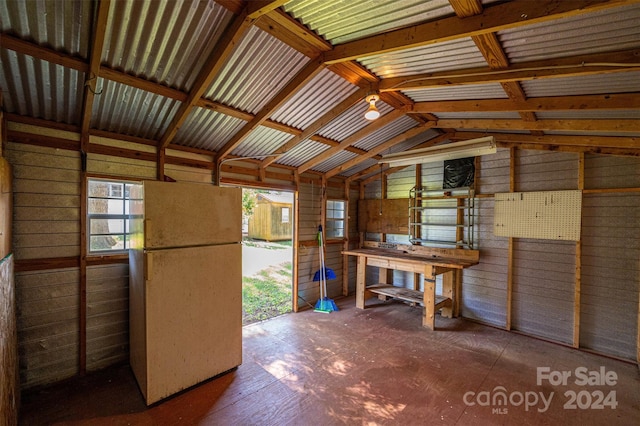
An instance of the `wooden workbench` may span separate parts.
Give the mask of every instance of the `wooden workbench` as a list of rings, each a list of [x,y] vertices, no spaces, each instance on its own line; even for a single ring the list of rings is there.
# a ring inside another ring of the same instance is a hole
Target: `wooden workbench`
[[[479,263],[479,251],[475,250],[452,249],[370,242],[365,242],[363,248],[353,250],[343,251],[342,254],[357,256],[356,295],[356,307],[364,309],[366,300],[376,294],[386,297],[392,297],[423,305],[423,326],[434,331],[435,324],[435,313],[442,308],[442,315],[448,317],[457,316],[459,311],[460,283],[460,277],[458,271]],[[424,292],[420,292],[417,288],[411,289],[393,286],[387,282],[387,270],[397,270],[422,274],[424,278]],[[367,286],[365,282],[366,266],[379,267],[379,283]],[[443,275],[442,285],[443,295],[436,295],[435,291],[436,283],[436,275]]]

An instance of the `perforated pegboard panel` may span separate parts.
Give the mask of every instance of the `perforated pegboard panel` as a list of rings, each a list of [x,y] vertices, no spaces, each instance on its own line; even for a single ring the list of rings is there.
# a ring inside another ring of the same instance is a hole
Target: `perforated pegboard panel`
[[[495,194],[494,226],[494,235],[499,236],[522,238],[530,238],[580,241],[582,198],[582,192],[578,190],[569,191],[553,191],[531,192],[499,193]]]

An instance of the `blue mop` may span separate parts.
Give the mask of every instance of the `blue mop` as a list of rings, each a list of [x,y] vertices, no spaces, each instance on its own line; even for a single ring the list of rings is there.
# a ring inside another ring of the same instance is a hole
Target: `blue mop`
[[[324,252],[322,232],[322,226],[319,224],[318,231],[319,257],[320,261],[320,269],[314,273],[313,282],[320,282],[320,298],[317,302],[314,308],[315,312],[329,313],[339,310],[337,306],[333,300],[327,297],[327,290],[326,283],[327,279],[336,279],[335,273],[332,269],[325,267],[324,258]]]

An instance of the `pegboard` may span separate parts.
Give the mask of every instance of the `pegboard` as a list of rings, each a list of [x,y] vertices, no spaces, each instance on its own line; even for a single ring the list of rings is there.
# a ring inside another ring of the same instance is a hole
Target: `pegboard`
[[[494,235],[509,237],[580,241],[582,197],[582,192],[577,190],[561,191],[523,192],[501,193],[495,194],[494,226]]]

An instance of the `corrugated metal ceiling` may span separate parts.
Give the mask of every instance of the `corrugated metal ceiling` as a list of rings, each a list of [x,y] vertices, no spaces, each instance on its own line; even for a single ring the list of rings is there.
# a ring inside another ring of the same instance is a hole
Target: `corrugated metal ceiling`
[[[184,124],[179,130],[174,140],[176,144],[186,146],[214,151],[219,150],[240,128],[246,124],[246,121],[213,111],[201,108],[194,108]]]
[[[270,154],[293,137],[293,135],[263,126],[260,126],[248,135],[237,148],[232,151],[232,155],[255,157]]]
[[[446,87],[440,87],[414,90],[402,91],[402,93],[409,97],[415,102],[450,100],[481,99],[504,99],[508,97],[502,87],[499,83],[490,83],[492,84],[466,85]]]
[[[337,141],[341,141],[370,124],[371,122],[365,119],[364,115],[369,105],[364,101],[356,104],[343,113],[318,132],[319,135]],[[382,116],[392,111],[392,107],[381,101],[377,101],[376,106]]]
[[[181,104],[177,101],[119,83],[99,78],[96,87],[97,94],[94,98],[94,105],[92,111],[91,127],[99,129],[154,140],[160,140],[172,118]]]
[[[370,0],[357,2],[352,0],[293,0],[284,4],[283,9],[304,24],[335,45],[357,39],[425,21],[453,14],[453,10],[447,0],[432,0],[427,2],[420,0]]]
[[[204,97],[253,114],[259,112],[304,66],[309,61],[306,56],[277,39],[256,27],[252,27],[236,48],[232,56],[206,92]]]
[[[358,90],[358,87],[350,83],[334,73],[327,69],[324,69],[303,88],[300,90],[288,101],[271,116],[272,120],[300,129],[304,129],[328,112],[333,106],[339,103]]]
[[[513,63],[560,57],[576,56],[584,54],[635,48],[640,47],[640,3],[627,6],[605,10],[598,12],[498,32],[498,37],[509,59]]]
[[[560,96],[591,94],[621,93],[626,92],[640,92],[640,71],[592,75],[522,81],[520,84],[527,97],[537,97]]]
[[[393,121],[388,125],[370,134],[353,144],[354,147],[368,151],[385,142],[418,125],[416,121],[411,118],[406,116],[403,116]]]
[[[313,140],[307,139],[298,144],[293,148],[285,153],[283,156],[276,160],[277,165],[278,164],[295,167],[298,167],[330,148],[330,146]]]
[[[486,66],[486,61],[474,42],[471,38],[462,38],[456,40],[440,43],[373,56],[358,58],[360,63],[380,78],[389,78],[451,70],[455,70]]]
[[[213,50],[220,37],[233,16],[228,10],[214,2],[194,0],[188,1],[159,1],[142,0],[133,2],[117,1],[111,2],[104,47],[102,54],[102,62],[129,73],[160,82],[168,86],[187,91],[191,89],[197,76],[193,69],[200,69]]]

